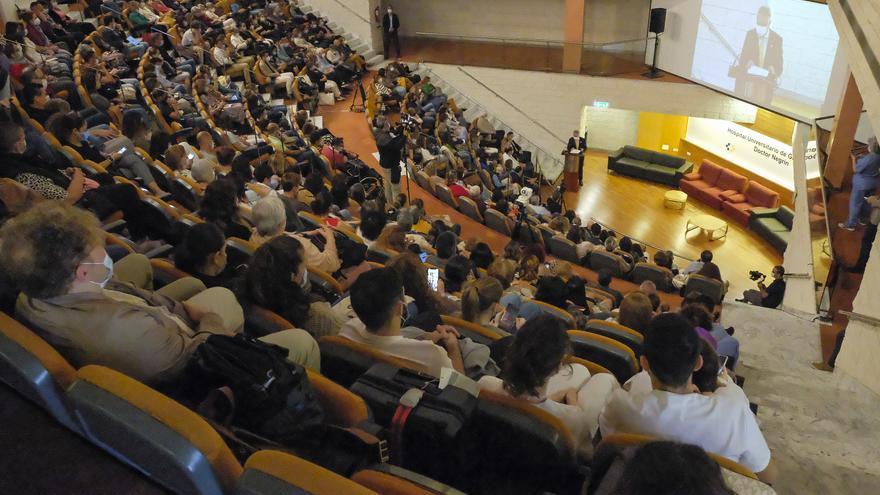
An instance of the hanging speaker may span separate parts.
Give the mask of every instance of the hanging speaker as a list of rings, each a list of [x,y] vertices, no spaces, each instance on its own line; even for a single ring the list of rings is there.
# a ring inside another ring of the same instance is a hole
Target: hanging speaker
[[[649,31],[658,34],[663,33],[665,29],[666,16],[667,10],[666,8],[651,8],[650,24]]]

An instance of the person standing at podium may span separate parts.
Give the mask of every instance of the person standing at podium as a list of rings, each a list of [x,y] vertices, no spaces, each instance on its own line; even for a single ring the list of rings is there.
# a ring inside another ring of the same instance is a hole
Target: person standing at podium
[[[579,154],[578,179],[579,185],[583,186],[583,172],[584,156],[586,149],[586,137],[584,137],[580,137],[578,130],[574,130],[572,137],[568,140],[566,152],[570,154]],[[586,129],[585,131],[585,136],[586,136]]]

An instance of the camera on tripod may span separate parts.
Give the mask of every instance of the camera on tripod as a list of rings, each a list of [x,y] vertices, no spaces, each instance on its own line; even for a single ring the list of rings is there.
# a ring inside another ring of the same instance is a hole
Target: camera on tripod
[[[749,271],[749,276],[750,280],[755,281],[762,282],[766,279],[766,275],[761,272],[757,270],[753,270]]]

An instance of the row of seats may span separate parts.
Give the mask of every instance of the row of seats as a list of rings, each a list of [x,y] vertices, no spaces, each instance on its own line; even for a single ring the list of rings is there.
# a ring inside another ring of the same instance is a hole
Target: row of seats
[[[77,371],[45,341],[5,313],[0,313],[0,380],[45,410],[62,424],[175,493],[198,494],[236,493],[254,495],[304,492],[317,495],[345,493],[402,493],[413,494],[458,493],[453,489],[401,469],[384,465],[358,472],[349,480],[291,454],[277,451],[259,451],[251,455],[243,467],[215,429],[196,413],[149,387],[120,373],[101,366],[87,365]],[[328,420],[341,426],[354,426],[369,420],[369,412],[363,400],[309,369],[309,379],[328,415]]]

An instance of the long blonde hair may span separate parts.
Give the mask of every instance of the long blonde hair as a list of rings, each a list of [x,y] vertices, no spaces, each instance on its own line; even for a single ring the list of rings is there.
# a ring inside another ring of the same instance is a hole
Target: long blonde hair
[[[461,293],[461,299],[462,315],[463,319],[475,323],[479,323],[477,320],[481,312],[489,308],[494,304],[498,302],[503,294],[503,288],[501,283],[496,278],[487,276],[470,282],[466,284]]]

